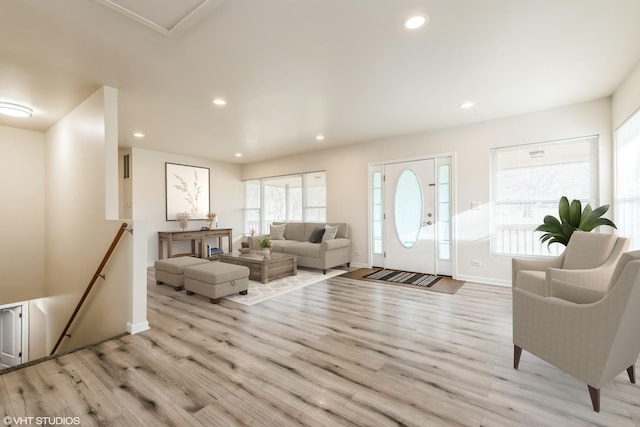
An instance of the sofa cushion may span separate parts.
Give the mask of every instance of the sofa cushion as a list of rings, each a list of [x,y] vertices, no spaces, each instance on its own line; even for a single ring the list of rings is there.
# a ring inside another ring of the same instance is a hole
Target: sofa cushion
[[[286,224],[277,225],[273,223],[270,227],[270,239],[273,240],[284,240],[285,238]]]
[[[283,252],[288,251],[285,249],[290,246],[298,243],[297,241],[289,240],[275,240],[270,243],[272,243],[271,250],[275,252]]]
[[[349,238],[349,229],[346,223],[306,223],[305,234],[305,238],[299,240],[304,241],[309,241],[311,234],[315,228],[324,228],[326,224],[333,226],[337,226],[338,230],[336,238]]]
[[[303,241],[308,241],[309,236],[305,236],[305,223],[286,223],[286,228],[284,236],[286,240]]]
[[[545,296],[545,286],[546,282],[545,271],[523,270],[518,271],[516,279],[517,288],[536,294],[536,295]]]
[[[323,228],[316,227],[313,231],[309,240],[310,243],[321,243],[323,237],[325,233],[325,229]]]
[[[609,257],[617,240],[617,236],[613,234],[594,233],[575,231],[572,235],[565,251],[566,253],[562,269],[588,269],[598,267],[604,263]]]
[[[323,243],[325,241],[332,240],[336,237],[338,230],[338,226],[331,226],[327,224],[324,228],[325,232],[322,238]]]
[[[316,243],[304,242],[297,242],[286,247],[286,253],[289,254],[294,255],[311,258],[319,258],[321,251],[321,245]]]
[[[550,296],[573,302],[579,304],[589,304],[601,300],[606,295],[606,291],[604,290],[591,289],[575,285],[556,279],[552,279],[550,285]]]

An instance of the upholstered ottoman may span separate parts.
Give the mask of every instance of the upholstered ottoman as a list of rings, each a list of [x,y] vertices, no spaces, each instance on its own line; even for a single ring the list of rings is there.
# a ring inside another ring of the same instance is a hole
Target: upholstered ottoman
[[[247,295],[248,285],[249,269],[248,267],[218,262],[209,262],[211,263],[191,266],[186,268],[184,272],[185,281],[184,283],[187,295],[197,294],[209,297],[211,303],[215,304],[219,303],[220,299],[225,296],[237,293]]]
[[[184,269],[191,266],[211,263],[206,259],[191,257],[177,257],[175,258],[170,258],[155,261],[155,275],[157,284],[166,284],[174,287],[176,291],[184,289]]]

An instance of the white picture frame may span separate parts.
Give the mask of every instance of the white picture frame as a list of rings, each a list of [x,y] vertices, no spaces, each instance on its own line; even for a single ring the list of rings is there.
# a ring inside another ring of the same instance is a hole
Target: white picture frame
[[[166,221],[176,221],[178,213],[188,212],[190,215],[189,220],[206,220],[208,212],[210,211],[210,168],[185,165],[166,162],[165,167],[166,209]]]

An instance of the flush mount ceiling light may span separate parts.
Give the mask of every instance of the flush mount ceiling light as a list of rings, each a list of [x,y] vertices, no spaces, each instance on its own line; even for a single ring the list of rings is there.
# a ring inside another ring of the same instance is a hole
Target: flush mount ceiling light
[[[475,107],[475,103],[471,101],[466,101],[462,103],[461,103],[459,107],[459,108],[464,109],[468,109],[473,107],[474,105]]]
[[[31,117],[33,112],[31,108],[17,104],[5,102],[0,102],[0,114],[2,114],[13,117],[26,118]]]
[[[238,152],[239,153],[235,153],[235,157],[239,158],[243,156],[243,154]]]
[[[132,134],[134,135],[133,136],[137,138],[143,138],[145,135],[141,132],[136,132]]]
[[[421,15],[410,16],[405,22],[404,25],[406,29],[412,30],[417,29],[421,27],[427,23],[428,19],[428,17]]]
[[[321,134],[318,134],[315,138],[316,140],[321,141],[325,139],[325,136]]]
[[[214,104],[218,106],[222,106],[226,105],[226,100],[225,100],[222,98],[215,98],[213,101]]]

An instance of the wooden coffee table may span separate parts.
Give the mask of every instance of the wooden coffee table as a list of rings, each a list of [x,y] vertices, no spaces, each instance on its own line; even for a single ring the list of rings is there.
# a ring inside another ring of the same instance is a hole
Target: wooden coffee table
[[[297,275],[297,257],[294,255],[272,252],[268,258],[263,256],[262,252],[256,251],[244,254],[238,252],[221,254],[219,260],[221,262],[245,266],[249,268],[250,272],[249,279],[266,283],[270,280],[286,276]]]

